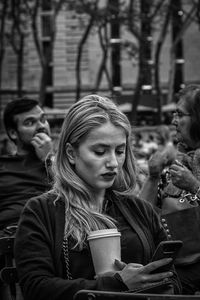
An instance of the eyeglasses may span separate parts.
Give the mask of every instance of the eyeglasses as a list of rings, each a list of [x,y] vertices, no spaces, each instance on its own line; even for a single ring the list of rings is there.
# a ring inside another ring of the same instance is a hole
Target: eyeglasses
[[[185,116],[190,116],[192,115],[188,113],[184,113],[180,111],[176,111],[173,113],[173,117],[176,117],[181,118]]]

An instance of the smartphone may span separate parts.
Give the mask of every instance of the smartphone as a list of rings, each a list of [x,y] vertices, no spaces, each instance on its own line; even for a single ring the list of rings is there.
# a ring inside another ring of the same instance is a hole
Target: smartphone
[[[172,258],[173,260],[168,264],[163,266],[156,269],[152,272],[150,273],[159,273],[169,271],[174,262],[174,261],[178,254],[183,244],[184,243],[180,240],[175,240],[171,241],[163,241],[159,244],[152,257],[151,261],[156,261],[165,258]]]

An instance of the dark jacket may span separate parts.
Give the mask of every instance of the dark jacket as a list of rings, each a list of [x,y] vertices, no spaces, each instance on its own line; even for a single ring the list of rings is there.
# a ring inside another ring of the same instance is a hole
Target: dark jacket
[[[86,246],[83,250],[71,249],[69,240],[69,251],[70,267],[73,280],[66,280],[66,272],[62,249],[64,226],[65,207],[63,201],[59,200],[54,204],[55,197],[52,193],[48,193],[34,199],[29,200],[23,211],[16,236],[15,247],[15,257],[21,285],[24,294],[25,300],[41,300],[45,299],[58,300],[71,300],[76,292],[81,289],[91,289],[117,291],[122,291],[128,288],[114,276],[106,276],[94,279],[95,274],[89,249]],[[144,232],[147,242],[145,245],[149,245],[148,249],[143,248],[140,255],[144,264],[150,259],[155,248],[161,240],[167,239],[158,217],[152,208],[150,204],[135,198],[131,199],[122,198],[124,199],[115,199],[113,202],[115,209],[117,206],[116,214],[123,216],[120,210],[120,205],[115,206],[117,201],[122,202],[124,206],[133,218],[137,216],[135,220],[140,226]],[[134,243],[132,249],[129,250],[134,254]],[[122,257],[124,251],[122,247]],[[141,237],[136,238],[141,239]]]
[[[45,167],[45,163],[39,160],[35,154],[29,155],[10,155],[0,156],[0,229],[2,229],[9,225],[13,224],[18,222],[21,212],[27,200],[38,195],[47,191],[50,189],[50,182],[48,179],[47,172]]]

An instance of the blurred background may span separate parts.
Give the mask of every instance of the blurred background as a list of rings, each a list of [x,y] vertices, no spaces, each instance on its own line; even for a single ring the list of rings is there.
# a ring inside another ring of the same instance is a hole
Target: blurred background
[[[55,145],[65,115],[70,106],[84,95],[92,93],[98,93],[102,95],[112,97],[122,111],[126,113],[134,129],[133,144],[140,149],[140,155],[144,152],[142,158],[150,155],[159,142],[160,138],[157,129],[164,125],[168,127],[170,138],[173,142],[173,131],[170,125],[172,113],[176,106],[175,94],[183,87],[188,84],[200,84],[200,0],[62,0],[0,0],[0,120],[1,124],[0,153],[12,152],[12,146],[7,139],[2,122],[2,112],[7,102],[17,97],[28,96],[38,99],[46,112],[51,125]]]

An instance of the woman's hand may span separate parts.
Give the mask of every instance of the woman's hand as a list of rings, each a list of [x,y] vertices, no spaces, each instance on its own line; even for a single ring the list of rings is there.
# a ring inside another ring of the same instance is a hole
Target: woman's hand
[[[166,146],[163,150],[159,150],[154,153],[151,157],[148,162],[149,172],[150,177],[155,178],[160,178],[160,176],[164,168],[170,165],[174,162],[175,158],[176,152],[173,147],[169,145],[170,146]]]
[[[151,272],[155,270],[159,267],[163,266],[171,262],[172,258],[167,258],[152,262],[144,266],[140,264],[131,263],[127,264],[117,260],[115,261],[115,265],[122,270],[117,272],[120,276],[122,280],[128,288],[130,290],[137,288],[144,288],[153,283],[162,281],[163,279],[167,279],[172,276],[173,276],[173,272],[170,271],[161,273],[157,273],[151,274]]]
[[[152,178],[160,178],[160,176],[165,166],[166,165],[165,160],[163,157],[162,152],[158,151],[152,155],[148,161],[149,176]]]
[[[176,160],[174,164],[171,165],[169,169],[171,176],[172,183],[176,186],[181,189],[183,189],[192,193],[195,193],[199,186],[200,185],[198,181],[194,176],[190,170],[186,167]]]

